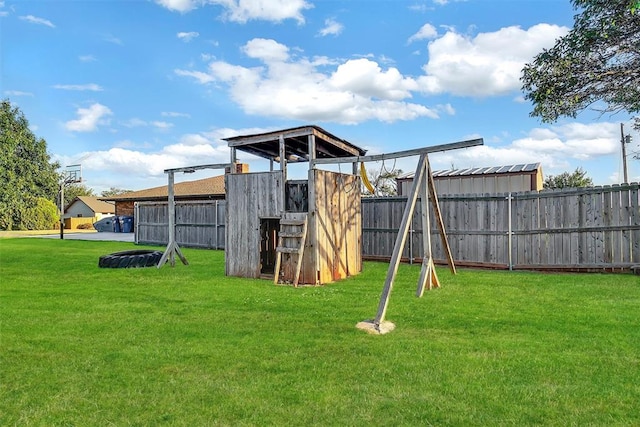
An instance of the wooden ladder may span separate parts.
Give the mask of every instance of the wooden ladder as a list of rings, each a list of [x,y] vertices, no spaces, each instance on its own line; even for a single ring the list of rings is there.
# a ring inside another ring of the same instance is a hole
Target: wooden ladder
[[[299,279],[301,270],[307,231],[307,214],[285,214],[280,221],[280,227],[278,235],[278,244],[276,248],[276,258],[274,276],[274,284],[278,284],[279,280],[282,257],[283,253],[289,254],[296,257],[295,272],[293,283],[294,287],[298,286]]]

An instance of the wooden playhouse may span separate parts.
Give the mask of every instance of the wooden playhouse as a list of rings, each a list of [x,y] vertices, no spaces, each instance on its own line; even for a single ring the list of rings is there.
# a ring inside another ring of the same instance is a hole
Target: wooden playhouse
[[[231,163],[237,163],[237,150],[270,160],[269,171],[227,174],[225,182],[228,216],[226,230],[226,275],[253,278],[268,278],[280,283],[319,285],[332,282],[358,273],[362,270],[361,247],[361,221],[360,182],[355,162],[349,173],[316,169],[315,159],[363,156],[366,151],[333,135],[318,126],[305,126],[266,133],[226,138],[231,152]],[[288,179],[288,165],[303,162],[308,164],[307,179]]]

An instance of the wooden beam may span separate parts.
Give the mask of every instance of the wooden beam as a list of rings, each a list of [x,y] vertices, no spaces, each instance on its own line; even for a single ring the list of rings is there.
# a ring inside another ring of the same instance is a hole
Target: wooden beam
[[[455,275],[457,274],[454,260],[452,255],[442,217],[435,185],[435,183],[429,163],[427,163],[427,172],[428,188],[431,194],[431,198],[430,198],[434,211],[435,218],[437,222],[440,233],[441,240],[447,259],[451,273]]]
[[[361,151],[358,148],[344,142],[325,133],[321,132],[317,129],[313,127],[313,132],[315,136],[343,150],[352,154],[356,155]]]
[[[419,192],[419,187],[423,180],[426,170],[426,163],[427,155],[422,154],[417,166],[411,191],[407,200],[400,227],[397,235],[382,294],[380,300],[377,314],[374,322],[374,326],[379,329],[380,323],[384,320],[390,297],[390,295],[397,272],[408,233],[411,221],[415,208]]]
[[[306,127],[287,130],[282,130],[255,135],[241,136],[227,138],[223,138],[228,142],[228,147],[241,147],[241,146],[264,142],[268,142],[277,140],[281,137],[286,138],[292,138],[306,136],[314,133],[314,128],[310,126]]]
[[[363,162],[378,161],[428,154],[438,152],[471,147],[481,145],[484,143],[482,138],[476,139],[427,147],[395,152],[376,155],[371,155],[348,157],[315,159],[315,164],[329,164],[346,163]]]
[[[169,169],[164,170],[164,173],[171,173],[180,172],[189,173],[197,171],[195,170],[212,169],[224,169],[228,167],[232,167],[234,163],[222,163],[220,164],[212,164],[200,165],[185,167]]]

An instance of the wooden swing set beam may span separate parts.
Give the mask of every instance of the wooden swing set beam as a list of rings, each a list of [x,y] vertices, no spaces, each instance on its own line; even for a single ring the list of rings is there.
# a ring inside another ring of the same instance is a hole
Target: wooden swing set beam
[[[365,162],[380,161],[427,154],[452,150],[466,148],[481,145],[484,143],[482,138],[468,140],[414,149],[374,155],[355,156],[351,157],[327,158],[321,158],[312,160],[312,164],[329,164],[348,163]]]
[[[230,163],[214,164],[192,166],[179,168],[167,169],[163,171],[168,174],[168,194],[167,198],[168,202],[168,244],[160,260],[157,265],[157,268],[161,268],[168,261],[171,267],[175,267],[175,256],[177,255],[184,265],[188,265],[188,261],[182,252],[176,240],[175,227],[175,206],[174,177],[176,172],[192,173],[197,170],[208,169],[224,169],[234,165]]]

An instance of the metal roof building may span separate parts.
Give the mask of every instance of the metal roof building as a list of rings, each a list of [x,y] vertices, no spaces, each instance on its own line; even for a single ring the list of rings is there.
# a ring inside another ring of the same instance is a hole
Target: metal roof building
[[[543,176],[541,163],[531,163],[514,165],[433,171],[433,176],[438,194],[470,194],[501,193],[531,191],[540,191],[543,187]],[[398,195],[406,195],[410,189],[413,178],[413,173],[401,175],[397,179]]]

